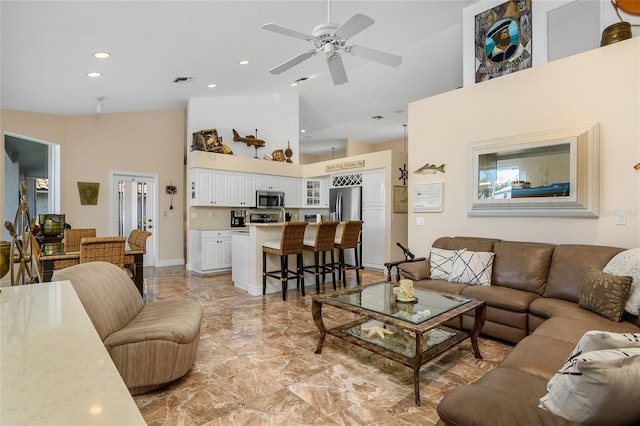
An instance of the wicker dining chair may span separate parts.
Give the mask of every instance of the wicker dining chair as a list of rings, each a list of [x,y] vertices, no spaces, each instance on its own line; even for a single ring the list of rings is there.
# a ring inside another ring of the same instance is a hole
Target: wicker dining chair
[[[76,229],[70,228],[72,229],[65,229],[64,232],[64,240],[63,240],[65,252],[75,252],[80,251],[80,243],[82,238],[87,238],[96,237],[96,228],[80,228]]]
[[[304,250],[313,252],[314,256],[314,264],[303,268],[304,272],[312,272],[315,276],[316,287],[317,293],[320,293],[320,275],[322,275],[322,280],[324,284],[326,273],[331,272],[332,278],[333,288],[336,289],[334,250],[334,245],[336,230],[339,222],[320,222],[317,226],[315,237],[312,239],[304,239],[303,246]],[[326,263],[326,253],[330,251],[330,264]],[[322,253],[322,263],[320,263],[320,253]]]
[[[133,229],[130,233],[127,241],[131,249],[132,248],[145,249],[146,243],[147,238],[153,234],[151,232],[138,229]],[[135,259],[135,255],[125,255],[124,265],[125,263],[125,270],[131,278],[135,277],[136,273]]]
[[[80,246],[80,263],[96,261],[102,261],[112,263],[124,270],[125,246],[126,237],[122,236],[111,236],[109,237],[104,237],[82,238]]]

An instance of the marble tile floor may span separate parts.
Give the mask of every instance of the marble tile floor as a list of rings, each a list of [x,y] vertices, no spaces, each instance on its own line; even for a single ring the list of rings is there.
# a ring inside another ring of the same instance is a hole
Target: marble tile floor
[[[148,425],[342,425],[407,425],[411,424],[432,425],[439,421],[435,408],[445,393],[458,385],[474,381],[496,366],[511,349],[509,345],[486,338],[480,338],[480,347],[484,360],[475,360],[468,339],[423,366],[420,373],[421,406],[417,407],[414,402],[412,369],[328,335],[321,355],[314,354],[319,334],[311,316],[311,294],[315,294],[315,287],[307,287],[307,296],[303,298],[295,289],[289,290],[287,300],[283,303],[280,292],[264,296],[251,296],[233,287],[230,274],[201,276],[187,272],[184,267],[145,268],[147,301],[189,297],[200,302],[205,311],[198,354],[193,368],[187,375],[161,390],[133,397]],[[349,319],[351,314],[329,307],[323,307],[325,324],[329,327]],[[363,283],[377,282],[385,279],[381,272],[363,271]],[[348,286],[356,286],[355,276],[348,272]],[[332,290],[331,279],[320,290]]]

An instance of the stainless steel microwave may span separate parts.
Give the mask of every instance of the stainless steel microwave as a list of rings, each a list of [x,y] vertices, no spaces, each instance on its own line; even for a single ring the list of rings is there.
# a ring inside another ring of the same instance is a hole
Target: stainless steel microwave
[[[284,207],[284,192],[272,191],[256,191],[256,208],[265,209],[275,209],[279,208]]]

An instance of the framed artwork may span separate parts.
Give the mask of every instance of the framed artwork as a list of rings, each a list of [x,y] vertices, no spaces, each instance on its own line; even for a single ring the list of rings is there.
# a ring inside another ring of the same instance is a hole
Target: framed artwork
[[[408,213],[408,190],[406,186],[401,186],[397,185],[394,186],[393,199],[394,213]]]
[[[531,0],[512,0],[496,6],[481,13],[475,15],[475,44],[474,48],[475,60],[475,79],[476,83],[528,68],[532,66],[532,15]]]
[[[98,196],[99,188],[99,183],[87,182],[77,182],[79,194],[81,205],[97,205]]]
[[[599,204],[598,174],[599,168],[599,124],[591,125],[476,142],[469,144],[468,158],[469,164],[469,216],[546,216],[597,217]]]

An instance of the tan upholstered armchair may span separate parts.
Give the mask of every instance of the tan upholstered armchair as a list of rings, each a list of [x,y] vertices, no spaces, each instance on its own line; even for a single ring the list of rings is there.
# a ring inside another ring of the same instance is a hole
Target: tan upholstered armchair
[[[203,309],[199,303],[190,299],[170,300],[145,304],[134,284],[124,271],[111,263],[103,262],[84,263],[54,272],[54,281],[69,280],[73,286],[98,333],[129,390],[134,395],[154,390],[186,374],[192,368],[198,348]]]

